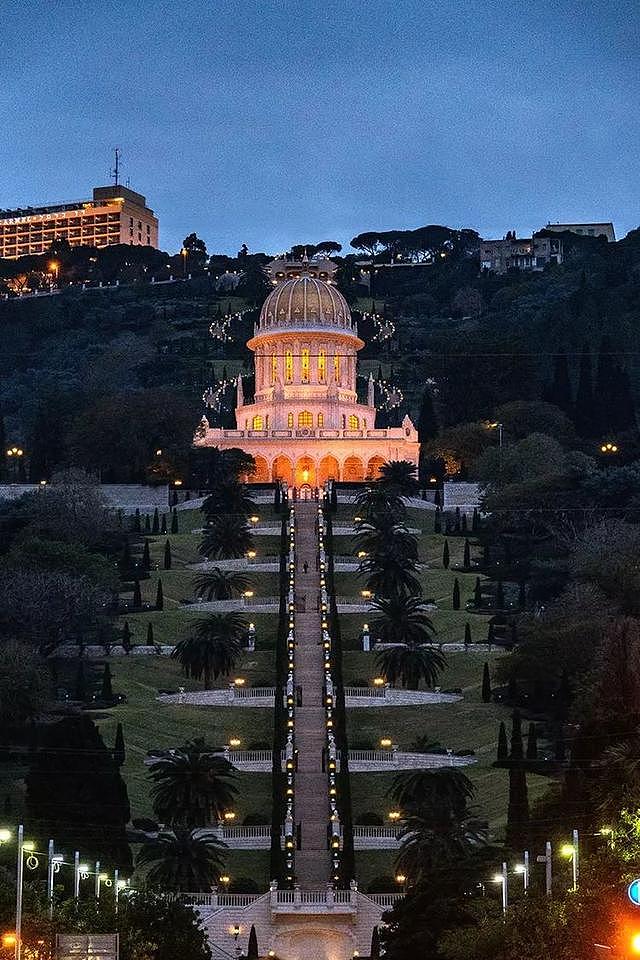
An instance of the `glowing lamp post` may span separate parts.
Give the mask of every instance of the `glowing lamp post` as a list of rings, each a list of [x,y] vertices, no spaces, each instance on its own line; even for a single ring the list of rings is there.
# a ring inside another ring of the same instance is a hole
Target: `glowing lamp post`
[[[502,862],[502,869],[501,873],[497,874],[492,878],[494,882],[501,885],[501,892],[502,910],[503,914],[506,914],[508,905],[508,881],[507,866],[506,862]]]

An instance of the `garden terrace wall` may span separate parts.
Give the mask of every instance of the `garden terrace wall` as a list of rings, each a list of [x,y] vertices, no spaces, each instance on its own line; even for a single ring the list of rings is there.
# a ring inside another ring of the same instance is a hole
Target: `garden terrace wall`
[[[282,884],[285,874],[281,838],[286,809],[284,799],[285,775],[282,770],[281,755],[286,743],[286,710],[284,704],[287,675],[287,645],[288,623],[287,595],[288,579],[288,547],[287,524],[289,510],[283,505],[280,534],[279,585],[279,615],[276,641],[275,674],[276,692],[274,710],[274,725],[272,763],[272,814],[270,860],[270,878]]]

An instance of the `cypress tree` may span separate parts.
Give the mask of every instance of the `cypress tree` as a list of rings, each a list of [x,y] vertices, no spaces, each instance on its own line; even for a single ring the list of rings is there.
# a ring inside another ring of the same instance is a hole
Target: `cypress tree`
[[[491,553],[489,544],[485,544],[483,548],[483,563],[485,567],[489,564],[491,557]]]
[[[126,757],[124,737],[122,724],[118,721],[113,752],[113,758],[118,767],[123,767]]]
[[[151,521],[149,515],[145,515],[144,526],[144,532],[147,533],[151,533]]]
[[[154,640],[154,632],[153,625],[150,620],[147,626],[147,638],[146,642],[148,646],[153,646],[155,641]]]
[[[522,723],[519,711],[515,710],[512,715],[511,747],[510,748],[510,759],[517,762],[522,760],[524,756],[523,740],[522,735]]]
[[[422,444],[437,437],[438,433],[438,425],[432,400],[429,388],[426,388],[423,394],[421,406],[418,418],[416,425],[418,434],[418,440]]]
[[[503,610],[505,603],[505,599],[504,588],[502,580],[499,580],[497,585],[496,592],[496,604],[499,610]]]
[[[151,563],[149,542],[146,538],[144,542],[142,561],[142,569],[148,572],[151,568]]]
[[[469,569],[471,565],[470,544],[468,539],[465,539],[463,558],[463,566],[465,569]]]
[[[465,512],[461,517],[461,531],[464,536],[468,533],[468,527],[467,516]]]
[[[520,767],[510,767],[509,772],[509,796],[506,835],[507,845],[514,849],[522,849],[527,846],[529,819],[528,792],[526,774],[525,770]]]
[[[500,723],[497,750],[497,762],[504,762],[508,760],[508,743],[505,723],[502,720]]]
[[[455,510],[454,531],[458,535],[461,531],[461,512],[459,507],[457,506]]]
[[[257,936],[255,927],[252,923],[250,930],[247,952],[247,960],[258,960],[259,956]]]
[[[435,511],[434,520],[434,534],[440,534],[442,531],[441,515],[441,511],[438,506]]]
[[[281,510],[281,493],[280,484],[276,483],[274,494],[274,513],[279,514]]]
[[[173,507],[177,506],[178,502],[179,502],[178,493],[177,489],[174,488],[171,492],[170,497],[170,506]]]
[[[474,589],[474,605],[479,608],[482,606],[482,589],[480,577],[476,577]]]
[[[102,680],[101,689],[101,699],[105,701],[111,700],[113,697],[112,680],[110,667],[109,663],[105,663]]]
[[[142,598],[140,584],[139,580],[136,578],[134,582],[133,599],[133,608],[139,609],[142,605]]]
[[[164,603],[163,594],[162,580],[159,578],[157,588],[155,609],[159,611],[163,610]]]
[[[162,515],[160,532],[166,535],[168,531],[167,530],[167,517],[165,513],[162,514]]]
[[[477,508],[474,507],[472,518],[472,524],[471,528],[473,533],[477,532],[479,528],[479,516]]]
[[[528,729],[526,753],[526,760],[537,760],[538,756],[536,723],[530,722]]]
[[[172,563],[171,546],[170,541],[168,538],[165,543],[164,550],[164,569],[167,570],[171,569]]]
[[[160,531],[160,522],[158,508],[156,507],[153,514],[152,531],[153,534],[158,534]]]
[[[132,648],[131,636],[131,632],[129,626],[128,621],[125,621],[122,633],[122,646],[126,654],[129,654]]]
[[[331,485],[330,504],[331,508],[331,512],[335,514],[337,512],[338,504],[337,489],[335,481]]]
[[[123,551],[120,563],[120,574],[122,578],[127,578],[132,568],[132,559],[130,543],[128,537],[125,537],[123,547]]]
[[[178,534],[179,530],[178,518],[178,514],[175,506],[172,512],[171,533],[174,534]]]
[[[549,402],[557,406],[567,414],[570,414],[572,410],[572,390],[569,372],[567,356],[564,351],[554,356],[554,361],[552,381],[547,392],[546,397]]]
[[[593,437],[597,432],[598,425],[594,421],[594,405],[591,356],[588,344],[585,344],[580,357],[579,377],[576,398],[574,420],[577,432],[581,437],[588,438]]]
[[[448,569],[450,562],[450,552],[449,547],[448,540],[445,540],[443,548],[442,565],[444,569]]]
[[[520,609],[524,609],[526,605],[526,583],[523,579],[519,583],[519,605]]]
[[[380,960],[380,943],[378,927],[376,924],[373,928],[372,933],[370,951],[370,960]]]
[[[434,503],[436,507],[441,508],[442,506],[442,495],[441,490],[438,486],[434,493]]]
[[[518,688],[517,681],[514,674],[511,674],[509,677],[507,687],[507,698],[509,702],[513,704],[517,702],[519,693]]]
[[[489,666],[488,662],[485,662],[483,667],[482,686],[482,700],[485,704],[491,702],[492,695],[490,675]]]
[[[466,621],[465,625],[464,636],[464,644],[467,648],[472,642],[472,636],[471,632],[470,623]]]
[[[490,621],[488,625],[487,643],[490,649],[494,645],[495,641],[495,629],[493,621]]]
[[[140,512],[139,508],[136,508],[133,523],[133,531],[137,533],[141,533],[141,523]]]
[[[444,530],[445,536],[451,535],[453,531],[452,528],[451,520],[449,516],[445,515],[445,523]]]
[[[512,647],[516,645],[518,640],[517,631],[517,626],[515,621],[512,621],[510,629],[511,635],[510,643]]]
[[[572,697],[571,687],[567,671],[563,670],[561,674],[559,685],[556,694],[556,707],[555,714],[558,719],[563,720],[567,718],[568,712]]]
[[[87,690],[85,668],[84,661],[80,659],[77,665],[74,690],[74,699],[80,701],[85,701],[87,694]]]
[[[456,577],[454,580],[452,596],[452,606],[453,610],[460,610],[460,590],[458,578]]]

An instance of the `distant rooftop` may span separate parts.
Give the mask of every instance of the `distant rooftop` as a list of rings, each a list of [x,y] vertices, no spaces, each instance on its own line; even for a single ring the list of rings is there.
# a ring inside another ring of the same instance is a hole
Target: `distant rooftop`
[[[18,208],[10,208],[0,209],[0,218],[12,218],[30,216],[45,215],[51,213],[70,211],[81,209],[88,204],[103,205],[106,201],[121,198],[142,207],[146,207],[146,197],[124,186],[112,184],[112,185],[93,188],[93,196],[92,201],[86,198],[62,203],[48,204]]]

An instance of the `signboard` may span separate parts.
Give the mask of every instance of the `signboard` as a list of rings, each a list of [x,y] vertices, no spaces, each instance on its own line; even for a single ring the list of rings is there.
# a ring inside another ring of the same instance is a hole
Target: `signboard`
[[[640,878],[635,879],[629,884],[627,892],[629,900],[636,906],[640,906]]]
[[[57,934],[56,939],[56,960],[118,960],[119,954],[119,939],[118,934]]]

